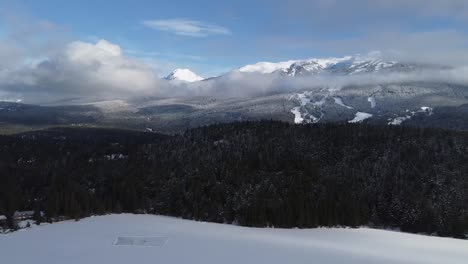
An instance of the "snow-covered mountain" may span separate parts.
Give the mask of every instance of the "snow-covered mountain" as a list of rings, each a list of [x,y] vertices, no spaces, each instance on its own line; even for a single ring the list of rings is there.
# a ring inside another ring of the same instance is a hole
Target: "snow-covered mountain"
[[[164,78],[167,80],[174,81],[193,82],[200,81],[204,79],[203,77],[199,76],[190,70],[188,69],[176,69],[170,74],[166,77]]]
[[[260,62],[243,66],[235,70],[228,73],[236,72],[245,73],[270,74],[279,74],[284,76],[297,77],[316,75],[322,74],[327,75],[346,75],[365,74],[391,72],[410,72],[418,69],[422,69],[430,67],[432,69],[436,68],[441,69],[445,67],[441,66],[432,66],[413,63],[404,63],[390,60],[386,60],[378,54],[373,54],[366,56],[357,55],[355,56],[334,57],[326,58],[314,58],[298,60],[291,60],[279,62]],[[205,79],[199,76],[188,69],[176,69],[164,79],[188,82],[193,82],[200,81]],[[223,75],[211,78],[205,80],[222,77]]]
[[[320,74],[326,74],[349,75],[363,73],[371,73],[387,71],[401,72],[414,70],[418,65],[405,64],[394,61],[387,61],[375,56],[346,56],[341,58],[316,58],[301,60],[293,60],[282,62],[261,62],[239,68],[238,71],[243,72],[267,74],[275,73],[279,73],[291,76],[304,76]]]

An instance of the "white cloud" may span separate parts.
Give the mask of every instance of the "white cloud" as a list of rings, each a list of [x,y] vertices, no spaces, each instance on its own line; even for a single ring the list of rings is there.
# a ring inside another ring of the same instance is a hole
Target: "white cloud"
[[[178,35],[194,37],[205,37],[211,35],[230,35],[231,31],[224,27],[201,22],[200,21],[185,19],[165,19],[163,20],[147,20],[142,22],[142,24],[150,28],[158,30],[170,32]]]
[[[76,41],[67,45],[55,55],[33,64],[24,65],[20,68],[12,70],[0,70],[0,89],[10,93],[14,98],[18,98],[19,93],[26,101],[48,101],[68,97],[90,97],[113,98],[123,98],[135,96],[156,95],[165,94],[168,88],[167,83],[161,80],[153,68],[143,61],[125,55],[119,46],[105,40],[101,40],[94,44],[85,42]]]
[[[140,61],[123,55],[120,47],[105,40],[101,40],[95,44],[80,42],[74,42],[69,44],[65,52],[64,60],[58,62],[60,66],[64,66],[71,70],[77,69],[91,81],[95,83],[97,87],[108,87],[118,91],[131,92],[143,92],[157,88],[158,78],[153,69],[144,63]]]

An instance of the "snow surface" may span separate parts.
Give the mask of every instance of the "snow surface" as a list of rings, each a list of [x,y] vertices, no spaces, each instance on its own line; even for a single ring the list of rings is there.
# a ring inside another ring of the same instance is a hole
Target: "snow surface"
[[[131,104],[124,100],[109,100],[107,101],[103,101],[88,103],[82,104],[85,105],[90,105],[94,106],[98,108],[105,113],[109,113],[130,112],[137,112],[138,110],[137,108],[131,105]]]
[[[294,115],[294,123],[297,124],[301,124],[306,122],[308,123],[312,122],[315,123],[321,120],[320,119],[314,116],[309,113],[302,113],[301,110],[310,103],[316,106],[319,106],[325,103],[326,98],[324,98],[320,101],[312,103],[310,98],[306,97],[311,95],[307,92],[303,93],[296,94],[290,97],[290,101],[291,100],[295,99],[299,101],[300,105],[301,106],[294,107],[291,111]],[[307,120],[304,117],[308,116],[307,115],[311,118]]]
[[[18,227],[21,229],[27,228],[29,224],[29,227],[32,227],[36,225],[34,220],[24,220],[19,222],[18,223]]]
[[[397,117],[392,120],[391,119],[389,123],[387,124],[389,125],[400,125],[407,120],[411,119],[412,116],[406,115],[408,116],[398,117]]]
[[[296,99],[300,102],[300,106],[294,107],[291,111],[294,115],[294,123],[297,124],[302,124],[304,121],[304,119],[300,110],[301,110],[301,107],[303,107],[310,103],[310,99],[307,98],[305,93],[301,93],[293,96],[291,96],[290,100],[295,99]]]
[[[17,103],[20,103],[24,100],[20,99],[4,98],[2,99],[0,99],[0,102]]]
[[[419,111],[413,111],[411,112],[408,110],[405,111],[409,113],[408,114],[404,116],[400,116],[393,119],[389,119],[388,125],[400,125],[404,122],[411,119],[413,117],[418,114],[424,114],[428,116],[429,116],[433,115],[434,111],[433,109],[434,108],[422,106]]]
[[[429,107],[423,106],[420,111],[417,112],[422,113],[426,113],[428,115],[432,115],[433,113],[433,108]]]
[[[354,119],[353,119],[347,122],[352,123],[360,123],[367,119],[372,117],[373,115],[368,113],[362,112],[357,112],[355,115]]]
[[[346,105],[344,103],[342,99],[343,98],[337,97],[333,97],[334,100],[336,104],[340,105],[341,106],[345,107],[349,109],[353,109],[353,107]]]
[[[304,122],[304,118],[302,117],[302,113],[300,111],[300,107],[294,107],[291,111],[294,115],[294,123],[297,124],[302,124]]]
[[[189,82],[195,82],[200,81],[204,79],[188,69],[176,69],[170,74],[165,78],[168,80],[178,81]]]
[[[190,263],[211,264],[267,263],[272,264],[286,263],[301,264],[320,263],[335,264],[339,263],[356,264],[465,264],[468,257],[468,241],[408,234],[390,231],[376,230],[364,228],[354,229],[323,228],[317,229],[269,229],[249,228],[227,225],[188,221],[166,217],[147,215],[109,215],[84,219],[78,222],[71,221],[37,227],[0,236],[0,254],[2,263],[34,263],[43,264],[52,263],[85,264],[89,263],[110,264]],[[122,240],[126,246],[114,245],[119,238],[154,238],[147,241],[158,242],[157,246],[144,246],[145,241],[139,240],[138,245],[130,245],[133,240]]]
[[[372,96],[368,98],[368,102],[371,104],[371,108],[375,108],[376,106],[376,100],[374,96]]]
[[[156,247],[160,247],[164,246],[168,239],[168,237],[165,237],[162,236],[158,237],[118,237],[114,243],[114,245],[119,246],[137,246]]]

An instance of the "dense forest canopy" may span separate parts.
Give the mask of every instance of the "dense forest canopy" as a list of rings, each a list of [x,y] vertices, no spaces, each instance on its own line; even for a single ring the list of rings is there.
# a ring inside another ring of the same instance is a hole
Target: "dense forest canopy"
[[[60,218],[79,218],[94,214],[117,212],[152,213],[198,220],[254,226],[297,227],[303,228],[323,226],[369,226],[398,228],[410,232],[419,232],[464,238],[468,230],[468,133],[431,129],[343,124],[297,125],[271,121],[262,121],[214,125],[186,131],[183,135],[168,136],[158,134],[113,130],[60,128],[11,136],[0,136],[0,212],[10,219],[9,224],[14,227],[11,217],[16,210],[32,210],[45,212],[44,218],[37,213],[38,220],[53,221]]]

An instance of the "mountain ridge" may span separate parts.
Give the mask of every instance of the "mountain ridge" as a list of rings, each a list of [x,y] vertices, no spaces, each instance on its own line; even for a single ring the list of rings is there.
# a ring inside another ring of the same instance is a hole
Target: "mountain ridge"
[[[413,72],[417,70],[432,69],[446,69],[451,67],[444,65],[429,65],[413,62],[404,62],[384,59],[378,52],[370,55],[364,56],[359,55],[338,57],[300,59],[298,59],[277,62],[263,61],[245,65],[220,75],[205,79],[199,78],[190,79],[191,82],[204,81],[220,78],[233,73],[256,74],[266,75],[271,74],[278,74],[282,76],[296,77],[300,77],[318,75],[344,76],[351,75],[381,73],[406,73]],[[176,79],[174,73],[181,69],[177,69],[164,79],[169,80]],[[193,73],[190,69],[182,69],[187,71]],[[182,76],[180,79],[184,79]]]

